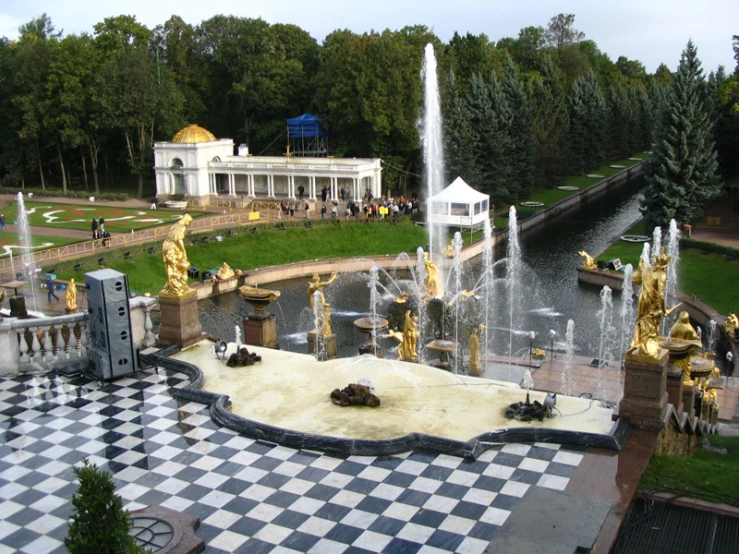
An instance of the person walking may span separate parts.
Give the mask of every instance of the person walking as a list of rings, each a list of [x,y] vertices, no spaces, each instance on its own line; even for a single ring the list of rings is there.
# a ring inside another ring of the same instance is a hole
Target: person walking
[[[304,199],[304,192],[305,190],[303,184],[299,185],[298,190],[299,199],[302,200]]]
[[[4,231],[5,229],[5,218],[4,214],[0,214],[0,231]]]
[[[47,295],[47,303],[51,303],[52,296],[56,300],[58,304],[59,299],[55,292],[55,285],[54,281],[51,276],[48,276],[46,281]]]
[[[304,209],[305,211],[305,218],[306,220],[309,219],[310,215],[310,207],[309,203],[305,203]]]
[[[93,240],[97,240],[99,238],[98,229],[98,224],[97,220],[93,218],[92,221],[91,225],[92,237]]]

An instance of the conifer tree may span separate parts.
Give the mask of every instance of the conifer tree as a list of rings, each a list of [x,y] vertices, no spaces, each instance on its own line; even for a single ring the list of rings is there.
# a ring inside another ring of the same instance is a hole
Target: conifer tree
[[[568,164],[568,168],[571,173],[577,175],[584,173],[587,169],[586,164],[586,151],[589,135],[587,126],[589,111],[584,102],[584,78],[580,77],[572,83],[568,97],[568,110],[570,123],[569,130],[568,144],[569,148]]]
[[[607,113],[606,102],[595,74],[591,69],[584,77],[582,84],[583,103],[587,110],[586,115],[585,127],[588,137],[585,146],[584,156],[586,172],[599,168],[605,159],[605,147],[607,131]]]
[[[705,105],[705,82],[695,46],[690,41],[683,53],[665,105],[653,153],[645,165],[645,180],[647,185],[641,205],[648,233],[656,226],[666,226],[673,217],[680,222],[688,222],[701,215],[709,202],[718,197],[721,191],[721,181],[719,177],[717,155],[713,141],[713,122],[710,117],[710,108]]]
[[[443,107],[444,115],[444,147],[447,182],[451,182],[458,176],[462,177],[467,183],[474,187],[479,187],[481,184],[476,166],[476,161],[473,148],[475,137],[475,133],[471,126],[470,115],[464,95],[460,93],[459,86],[454,70],[450,70],[447,76],[446,85],[447,90]]]
[[[502,84],[503,91],[511,112],[509,131],[510,144],[509,179],[511,184],[507,187],[516,195],[512,200],[527,198],[534,188],[535,145],[533,136],[531,108],[516,66],[510,56],[505,63],[505,79]]]
[[[563,86],[563,77],[550,58],[545,57],[541,67],[541,77],[534,82],[532,97],[532,113],[533,131],[536,148],[536,183],[541,186],[554,187],[562,183],[566,174],[567,146],[567,136],[569,125],[566,96]]]

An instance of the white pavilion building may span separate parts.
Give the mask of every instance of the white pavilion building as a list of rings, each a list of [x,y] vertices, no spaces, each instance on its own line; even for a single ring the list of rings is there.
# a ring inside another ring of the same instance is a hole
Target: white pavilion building
[[[377,158],[368,159],[354,158],[276,156],[251,156],[246,145],[240,145],[236,156],[233,139],[219,139],[202,127],[192,124],[179,131],[170,142],[156,142],[153,146],[157,196],[162,200],[186,198],[196,205],[207,205],[212,199],[222,197],[248,197],[279,200],[298,198],[298,186],[304,187],[304,198],[315,201],[324,187],[329,188],[332,200],[340,197],[339,192],[343,187],[349,200],[360,201],[369,190],[375,198],[381,197],[381,160]]]
[[[429,203],[431,207],[429,219],[429,224],[439,224],[451,227],[457,227],[461,229],[478,230],[484,226],[484,222],[489,216],[490,204],[489,195],[479,192],[466,183],[461,177],[457,177],[454,181],[443,190],[430,198]]]

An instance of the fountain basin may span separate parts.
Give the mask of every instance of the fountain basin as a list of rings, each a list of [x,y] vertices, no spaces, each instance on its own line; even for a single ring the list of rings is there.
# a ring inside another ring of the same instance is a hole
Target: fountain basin
[[[612,423],[612,410],[601,407],[598,402],[572,397],[558,397],[557,407],[562,414],[542,422],[523,423],[505,419],[504,410],[509,404],[524,400],[525,392],[515,385],[453,374],[426,366],[365,356],[319,362],[310,355],[253,347],[249,349],[262,356],[262,363],[243,368],[229,368],[217,358],[210,342],[202,342],[168,358],[156,360],[169,368],[165,360],[192,364],[202,372],[202,380],[196,376],[193,387],[177,393],[182,397],[210,404],[213,417],[219,423],[249,436],[293,447],[356,455],[388,455],[418,448],[474,458],[495,442],[532,441],[590,445],[619,450],[624,430],[622,425]],[[378,408],[345,410],[330,401],[330,392],[350,382],[364,382],[368,380],[383,403]],[[544,401],[545,393],[532,391],[531,400]],[[236,349],[231,343],[225,357]],[[202,392],[191,389],[201,386]]]

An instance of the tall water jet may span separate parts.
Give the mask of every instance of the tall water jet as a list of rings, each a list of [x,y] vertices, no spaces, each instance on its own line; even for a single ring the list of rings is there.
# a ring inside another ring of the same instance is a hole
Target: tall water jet
[[[483,266],[484,305],[485,309],[484,350],[486,359],[490,344],[489,329],[491,328],[490,313],[490,308],[491,304],[494,300],[493,247],[492,237],[493,227],[489,217],[484,222]]]
[[[680,234],[678,229],[676,219],[671,219],[669,227],[666,245],[666,253],[671,259],[666,270],[667,278],[665,284],[665,299],[668,304],[672,305],[676,303],[674,297],[678,288],[678,269],[680,258],[679,246]],[[663,319],[663,336],[666,330],[670,329],[673,323],[677,320],[679,312],[674,312],[669,316]]]
[[[624,276],[622,285],[621,304],[620,313],[621,327],[618,356],[623,361],[625,353],[628,348],[633,327],[633,320],[634,316],[633,305],[633,265],[627,264],[624,268]]]
[[[460,301],[462,290],[462,257],[463,241],[460,232],[456,232],[452,243],[454,256],[453,260],[454,282],[454,294],[455,324],[455,342],[459,345],[459,321]],[[460,356],[454,356],[454,373],[459,373],[459,360]]]
[[[20,231],[20,239],[22,251],[21,265],[25,281],[29,283],[34,311],[37,311],[37,304],[35,290],[35,284],[37,270],[32,250],[32,242],[31,235],[24,199],[22,192],[18,192],[16,197],[17,201],[17,220]]]
[[[612,349],[614,337],[613,317],[612,291],[609,286],[604,286],[600,293],[601,303],[601,309],[599,313],[600,333],[600,339],[598,363],[599,371],[597,376],[594,394],[595,398],[603,399],[605,395],[603,380],[604,368],[608,367],[613,360],[613,353]]]
[[[657,257],[660,253],[662,246],[662,232],[660,227],[656,226],[653,231],[653,238],[651,252],[651,262],[653,266]]]
[[[567,326],[565,338],[565,354],[564,365],[562,375],[562,389],[567,396],[572,396],[575,384],[572,373],[574,353],[574,321],[570,318],[567,323]]]
[[[324,311],[323,300],[323,294],[318,290],[313,293],[313,309],[315,336],[314,351],[315,357],[320,361],[324,361],[326,357],[325,319],[326,315]]]
[[[517,213],[515,207],[511,206],[509,210],[509,219],[507,251],[506,289],[508,294],[509,310],[509,379],[512,366],[513,342],[513,337],[514,331],[518,326],[518,309],[520,302],[520,282],[522,261],[517,222]]]
[[[427,205],[430,198],[444,189],[444,160],[442,130],[442,121],[437,66],[433,46],[430,42],[425,48],[424,61],[421,75],[424,85],[424,106],[421,137],[423,150],[423,157],[425,166],[426,196]],[[433,262],[438,262],[437,258],[443,250],[445,239],[445,225],[428,225],[429,239],[429,254]],[[431,206],[426,205],[427,221],[431,212]]]
[[[377,290],[379,281],[378,274],[379,270],[377,265],[373,265],[370,270],[370,277],[368,285],[370,289],[370,308],[372,321],[371,340],[373,347],[373,355],[377,357],[377,329],[376,324],[378,320],[377,314],[378,296]]]
[[[640,260],[647,266],[651,266],[652,264],[650,254],[651,250],[650,249],[650,245],[647,241],[643,245],[642,252],[640,256]]]

